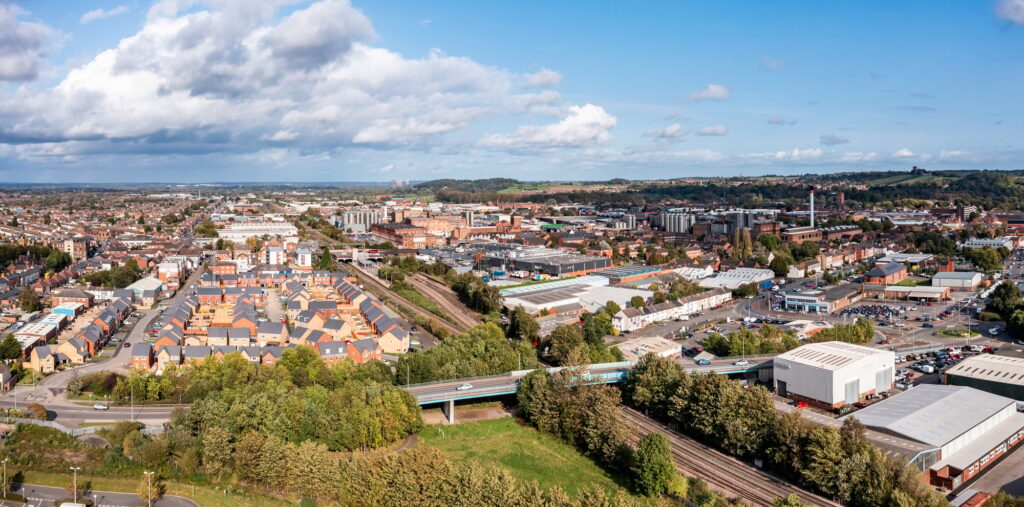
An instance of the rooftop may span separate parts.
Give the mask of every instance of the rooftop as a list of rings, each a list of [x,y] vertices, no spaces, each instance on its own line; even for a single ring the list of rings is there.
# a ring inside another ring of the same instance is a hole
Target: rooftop
[[[855,417],[866,426],[883,430],[936,447],[942,447],[1015,402],[1010,399],[968,387],[924,384],[856,412]]]
[[[837,370],[853,363],[863,358],[875,355],[894,355],[892,351],[881,350],[859,345],[836,341],[806,344],[778,356],[778,358],[827,370]]]
[[[1024,358],[985,354],[977,356],[970,357],[947,371],[947,375],[956,376],[1020,385],[1024,385]]]

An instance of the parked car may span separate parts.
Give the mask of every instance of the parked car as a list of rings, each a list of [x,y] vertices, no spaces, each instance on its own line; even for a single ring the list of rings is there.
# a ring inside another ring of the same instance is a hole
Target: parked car
[[[797,401],[794,405],[798,408],[805,408],[808,406],[807,402],[803,401]]]

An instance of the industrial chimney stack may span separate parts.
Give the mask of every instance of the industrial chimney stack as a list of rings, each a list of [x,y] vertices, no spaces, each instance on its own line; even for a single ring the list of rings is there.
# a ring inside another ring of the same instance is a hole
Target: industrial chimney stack
[[[814,199],[815,195],[813,186],[809,189],[810,195],[810,227],[813,228],[815,227],[814,205],[815,203]]]

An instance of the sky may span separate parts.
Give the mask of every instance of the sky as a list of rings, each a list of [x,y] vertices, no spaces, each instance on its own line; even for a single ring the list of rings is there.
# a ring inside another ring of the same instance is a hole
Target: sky
[[[148,182],[331,182],[506,177],[528,180],[648,179],[870,170],[947,169],[1024,169],[1024,0],[704,1],[669,0],[615,1],[212,0],[104,1],[66,0],[0,0],[0,182],[83,183]]]

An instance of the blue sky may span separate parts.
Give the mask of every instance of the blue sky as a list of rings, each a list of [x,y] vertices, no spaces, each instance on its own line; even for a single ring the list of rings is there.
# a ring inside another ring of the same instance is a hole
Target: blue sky
[[[37,182],[373,181],[503,176],[531,180],[642,178],[890,169],[1024,168],[1024,0],[859,2],[661,1],[626,2],[310,1],[271,0],[53,1],[0,2],[0,98],[0,181]]]

